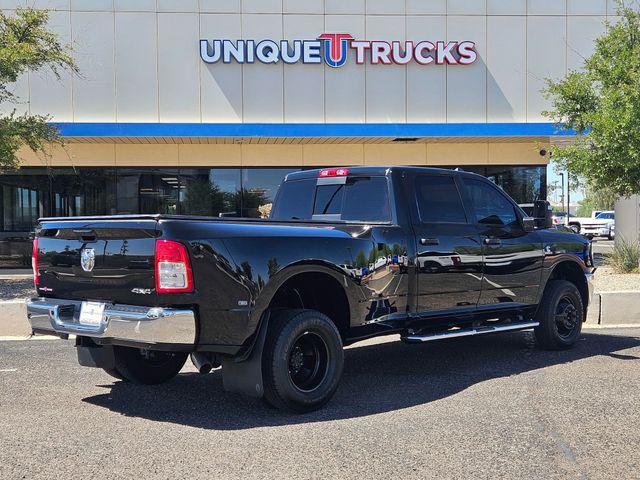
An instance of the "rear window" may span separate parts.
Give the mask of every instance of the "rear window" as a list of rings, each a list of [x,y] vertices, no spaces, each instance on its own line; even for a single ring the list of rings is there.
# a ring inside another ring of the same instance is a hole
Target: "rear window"
[[[290,181],[282,183],[278,192],[273,209],[270,216],[272,219],[285,220],[310,219],[313,211],[313,205],[316,183],[316,179],[306,179],[304,180]]]
[[[284,220],[299,219],[303,220],[322,219],[328,219],[371,222],[385,222],[391,220],[391,212],[387,178],[382,176],[375,177],[349,177],[345,184],[317,185],[317,179],[309,179],[289,181],[282,184],[271,217],[276,220]]]

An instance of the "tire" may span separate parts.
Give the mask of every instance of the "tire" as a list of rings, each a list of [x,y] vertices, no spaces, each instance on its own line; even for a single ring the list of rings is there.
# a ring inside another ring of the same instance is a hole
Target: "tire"
[[[547,285],[538,311],[535,318],[539,322],[539,326],[534,329],[535,336],[538,346],[546,350],[561,350],[569,348],[575,344],[580,336],[584,317],[584,308],[581,296],[577,288],[573,283],[563,280],[551,280]]]
[[[573,232],[579,234],[581,229],[580,225],[578,224],[573,224],[569,225],[569,227]]]
[[[277,313],[271,318],[263,351],[263,369],[264,399],[274,407],[298,413],[310,412],[319,409],[331,399],[337,388],[342,375],[344,359],[342,340],[336,326],[326,315],[314,310],[302,310],[283,310]]]
[[[185,364],[188,354],[179,352],[144,351],[140,349],[120,346],[116,346],[114,349],[116,371],[121,375],[123,379],[136,383],[143,384],[156,384],[163,383],[171,379],[177,375]]]

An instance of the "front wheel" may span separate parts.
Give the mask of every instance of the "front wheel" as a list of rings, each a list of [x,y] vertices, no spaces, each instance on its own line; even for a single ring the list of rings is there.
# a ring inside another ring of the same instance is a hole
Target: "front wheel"
[[[128,347],[114,346],[115,366],[115,371],[124,379],[135,383],[146,384],[156,384],[163,383],[171,379],[177,375],[185,364],[188,354],[180,352],[170,352],[152,351]],[[110,372],[106,372],[112,375],[114,375]]]
[[[318,409],[328,402],[336,391],[342,374],[344,357],[341,337],[335,325],[326,315],[314,310],[284,310],[275,314],[271,319],[264,348],[263,361],[263,376],[265,400],[274,407],[297,412],[308,412]]]
[[[536,340],[539,346],[548,350],[560,350],[569,348],[577,342],[581,332],[584,315],[584,306],[579,292],[574,284],[564,280],[551,280],[547,285],[536,318],[540,325],[534,329]]]

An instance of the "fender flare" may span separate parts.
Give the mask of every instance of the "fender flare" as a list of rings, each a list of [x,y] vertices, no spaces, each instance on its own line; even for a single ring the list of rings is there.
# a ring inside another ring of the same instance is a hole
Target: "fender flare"
[[[257,329],[263,315],[267,310],[276,293],[289,280],[298,275],[306,273],[320,273],[328,275],[335,279],[343,287],[349,306],[350,319],[356,316],[356,305],[365,298],[356,282],[350,281],[350,277],[331,263],[321,260],[314,260],[310,259],[294,263],[286,266],[276,273],[267,283],[259,293],[255,300],[254,307],[251,317],[250,325]]]

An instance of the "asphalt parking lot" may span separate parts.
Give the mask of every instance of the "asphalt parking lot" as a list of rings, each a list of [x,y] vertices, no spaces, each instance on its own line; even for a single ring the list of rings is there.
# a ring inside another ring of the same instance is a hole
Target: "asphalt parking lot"
[[[603,238],[594,238],[593,241],[593,247],[594,259],[596,263],[596,266],[602,266],[604,259],[604,255],[611,254],[613,250],[615,242],[612,240],[607,240]]]
[[[417,346],[382,340],[348,348],[343,382],[334,400],[324,410],[306,415],[290,415],[268,408],[262,402],[222,391],[220,374],[198,375],[190,364],[173,382],[158,386],[137,386],[114,380],[101,371],[77,366],[72,343],[60,340],[0,341],[0,479],[39,478],[373,478],[640,478],[640,329],[587,329],[574,350],[548,353],[534,349],[531,332],[452,340]]]

